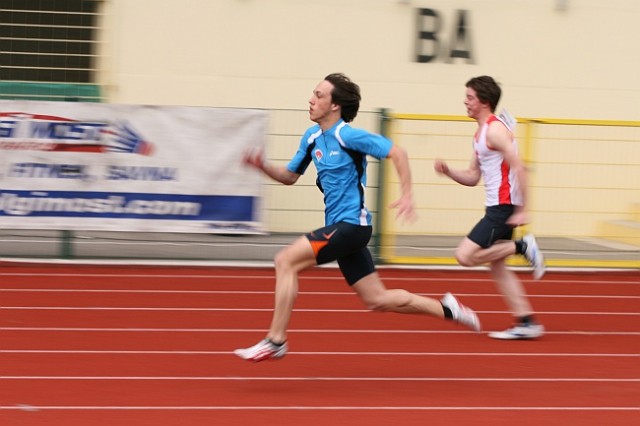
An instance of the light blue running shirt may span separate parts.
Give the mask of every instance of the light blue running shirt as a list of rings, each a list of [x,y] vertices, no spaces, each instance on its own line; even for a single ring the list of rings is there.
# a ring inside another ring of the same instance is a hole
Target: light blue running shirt
[[[299,148],[287,167],[289,171],[303,175],[311,161],[315,164],[320,185],[324,193],[325,213],[325,226],[341,222],[364,226],[371,225],[371,215],[364,204],[364,192],[367,177],[366,172],[367,163],[366,154],[378,159],[387,158],[393,143],[385,137],[352,127],[341,119],[330,129],[324,132],[316,125],[308,129],[302,137]]]

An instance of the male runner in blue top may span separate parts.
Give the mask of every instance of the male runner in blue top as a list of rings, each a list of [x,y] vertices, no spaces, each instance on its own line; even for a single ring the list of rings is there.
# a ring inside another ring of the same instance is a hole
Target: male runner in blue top
[[[252,347],[233,351],[239,357],[253,362],[284,357],[287,351],[287,330],[298,288],[298,273],[315,265],[323,264],[336,260],[345,279],[369,310],[413,314],[427,314],[456,321],[476,331],[480,330],[479,318],[472,310],[459,303],[451,293],[445,294],[441,301],[417,295],[402,289],[386,289],[376,271],[372,257],[367,247],[372,233],[371,216],[364,203],[364,190],[366,183],[366,156],[391,159],[399,176],[402,196],[389,207],[398,208],[398,216],[413,220],[415,215],[411,186],[411,174],[406,151],[382,136],[351,127],[348,123],[356,117],[361,99],[359,86],[343,74],[329,74],[316,87],[309,101],[309,118],[317,124],[306,131],[301,140],[299,148],[287,167],[274,165],[265,161],[264,152],[260,150],[247,153],[244,158],[245,163],[258,169],[273,179],[287,185],[295,184],[312,160],[317,170],[317,184],[324,194],[325,208],[325,226],[300,237],[275,256],[276,281],[275,296],[275,307],[270,328],[265,338]]]

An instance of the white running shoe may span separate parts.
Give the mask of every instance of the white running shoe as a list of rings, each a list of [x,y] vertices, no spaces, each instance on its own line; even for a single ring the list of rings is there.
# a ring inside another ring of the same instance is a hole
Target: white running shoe
[[[450,309],[454,320],[461,324],[466,326],[477,332],[481,331],[481,325],[477,315],[473,310],[459,303],[457,299],[450,293],[446,293],[441,300],[442,305]]]
[[[534,339],[540,337],[544,334],[544,327],[539,324],[517,324],[507,330],[496,332],[492,332],[488,334],[491,338],[503,340],[521,340]]]
[[[523,241],[527,244],[527,248],[525,251],[524,255],[527,260],[533,268],[533,276],[535,280],[540,280],[545,273],[545,266],[544,259],[543,255],[538,246],[535,238],[532,234],[528,234],[523,237]]]
[[[234,350],[234,354],[243,359],[254,362],[257,362],[269,359],[280,359],[286,355],[288,348],[286,342],[281,345],[277,345],[265,338],[255,345],[248,348]]]

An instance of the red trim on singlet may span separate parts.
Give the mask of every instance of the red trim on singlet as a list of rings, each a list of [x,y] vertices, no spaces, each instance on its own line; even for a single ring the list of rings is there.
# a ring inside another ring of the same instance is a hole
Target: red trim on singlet
[[[499,204],[512,204],[511,195],[511,186],[509,180],[510,167],[506,161],[501,162],[501,184],[499,188],[498,194]],[[486,126],[495,121],[500,121],[496,115],[491,115],[487,121]],[[485,135],[485,142],[488,149],[495,150],[487,143]]]
[[[488,126],[493,122],[495,121],[499,121],[496,115],[491,115],[487,121],[485,125]],[[486,132],[485,135],[485,143],[487,146],[487,148],[493,151],[494,149],[490,146],[486,140]],[[487,131],[488,133],[488,128]]]
[[[509,180],[510,167],[504,160],[501,165],[501,184],[499,190],[499,204],[512,204],[511,195],[511,186]]]

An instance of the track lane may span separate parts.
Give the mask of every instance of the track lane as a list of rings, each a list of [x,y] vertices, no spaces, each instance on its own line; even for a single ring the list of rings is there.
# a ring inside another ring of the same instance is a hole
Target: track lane
[[[640,358],[640,335],[593,335],[579,334],[547,335],[537,341],[512,342],[491,340],[484,335],[470,332],[450,333],[440,332],[431,334],[410,332],[398,333],[391,329],[384,332],[371,333],[365,332],[337,332],[333,330],[300,332],[293,329],[288,337],[291,351],[304,352],[343,352],[364,353],[368,352],[451,353],[527,353],[538,354],[569,353],[595,354],[604,353],[636,355]],[[210,332],[126,331],[25,331],[15,330],[0,330],[0,339],[3,343],[0,353],[11,350],[127,351],[183,351],[188,352],[207,351],[231,353],[234,348],[250,345],[263,336],[265,332],[253,331],[242,332],[221,330]]]
[[[76,327],[89,324],[95,327],[110,328],[165,328],[169,317],[173,328],[215,328],[266,329],[271,319],[271,309],[267,308],[256,311],[216,310],[76,310],[37,310],[23,309],[17,310],[0,308],[0,325],[12,327]],[[419,317],[407,315],[371,313],[365,311],[351,312],[335,312],[328,310],[302,311],[296,310],[291,321],[291,329],[342,329],[346,326],[353,329],[460,331],[465,329],[454,324],[429,317]],[[605,312],[601,315],[582,313],[567,314],[561,311],[559,305],[556,313],[538,313],[539,317],[549,331],[568,332],[638,332],[640,327],[637,314],[620,315]],[[493,313],[479,313],[484,330],[495,330],[505,328],[510,325],[512,319],[508,312],[501,311]]]
[[[407,382],[443,378],[502,380],[519,379],[596,382],[602,380],[636,381],[640,386],[640,356],[621,356],[615,353],[587,354],[573,353],[559,354],[549,357],[534,353],[510,353],[490,352],[468,353],[461,352],[453,353],[428,352],[405,355],[389,353],[368,353],[364,351],[351,354],[320,353],[312,351],[295,351],[287,355],[286,362],[273,363],[264,367],[241,362],[229,353],[216,351],[199,353],[157,352],[131,352],[123,351],[114,353],[74,352],[57,352],[1,353],[0,358],[4,371],[11,371],[11,377],[130,377],[153,377],[159,375],[171,377],[217,377],[221,380],[235,380],[243,377],[292,378],[367,378],[372,380],[386,378],[407,379]]]

